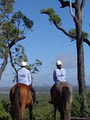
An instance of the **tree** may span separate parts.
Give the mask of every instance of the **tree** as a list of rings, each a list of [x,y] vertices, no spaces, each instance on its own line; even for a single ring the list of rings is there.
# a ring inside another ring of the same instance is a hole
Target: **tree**
[[[69,7],[70,8],[70,12],[72,17],[75,24],[75,28],[71,30],[67,31],[63,28],[61,26],[61,19],[55,12],[52,8],[49,8],[45,10],[46,9],[42,9],[41,12],[42,14],[46,14],[49,15],[49,19],[56,27],[58,29],[63,32],[63,33],[69,37],[73,40],[76,40],[76,44],[77,56],[77,76],[79,87],[79,94],[82,96],[81,107],[82,114],[84,114],[84,112],[86,105],[86,88],[85,77],[84,62],[84,57],[83,42],[87,43],[90,47],[90,41],[88,39],[88,34],[85,32],[83,32],[82,27],[82,23],[83,9],[85,4],[85,0],[75,0],[75,2],[71,2],[71,0],[67,1],[62,0],[58,0],[61,5],[61,8],[64,8]],[[73,8],[75,12],[75,15],[72,10]]]
[[[28,59],[25,53],[24,48],[22,45],[16,44],[20,41],[25,40],[26,36],[25,35],[26,29],[28,29],[32,31],[33,21],[26,17],[21,11],[15,12],[14,11],[14,7],[13,9],[15,1],[13,0],[0,0],[0,77],[1,77],[3,72],[5,69],[9,59],[10,61],[10,62],[15,71],[16,72],[17,72],[16,67],[16,65],[20,65],[20,62],[23,60],[28,61]],[[38,70],[37,66],[41,65],[41,62],[38,60],[36,60],[36,63],[38,64],[34,64],[33,69],[36,68],[37,68],[37,72]]]

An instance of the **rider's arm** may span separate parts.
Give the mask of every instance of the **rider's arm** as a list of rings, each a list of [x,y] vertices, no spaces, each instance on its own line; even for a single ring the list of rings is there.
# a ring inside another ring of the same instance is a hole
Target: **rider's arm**
[[[18,82],[18,72],[17,71],[15,78],[17,84]]]
[[[64,71],[65,81],[67,77],[66,71],[64,68]]]
[[[31,74],[31,86],[33,83],[33,76]]]
[[[53,75],[53,79],[55,83],[56,81],[56,71],[54,70]]]
[[[29,71],[28,73],[28,77],[29,85],[31,85],[31,75]]]

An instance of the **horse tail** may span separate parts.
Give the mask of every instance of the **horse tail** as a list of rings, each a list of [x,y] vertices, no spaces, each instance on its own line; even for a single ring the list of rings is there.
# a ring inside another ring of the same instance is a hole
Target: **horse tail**
[[[21,119],[20,112],[20,88],[17,86],[15,89],[14,102],[14,109],[13,107],[14,111],[14,119],[16,120],[20,120]]]
[[[65,108],[69,107],[67,105],[69,102],[70,96],[70,92],[68,87],[66,86],[62,86],[61,99],[63,103],[64,107]]]

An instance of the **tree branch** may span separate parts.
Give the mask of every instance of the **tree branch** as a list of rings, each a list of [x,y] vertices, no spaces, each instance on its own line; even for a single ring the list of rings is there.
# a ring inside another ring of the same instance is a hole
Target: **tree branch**
[[[12,53],[13,52],[9,51],[10,59],[11,64],[17,74],[17,69],[15,67],[13,63],[12,57]]]
[[[81,11],[83,9],[85,4],[85,0],[82,0],[80,8],[81,8]]]
[[[90,41],[86,38],[82,38],[83,40],[83,42],[87,43],[88,46],[90,46]],[[75,39],[71,40],[73,41],[77,40]]]
[[[70,1],[70,12],[72,17],[74,18],[75,16],[72,10],[72,4],[71,0]]]
[[[2,9],[1,10],[2,14],[9,20],[8,16],[6,15]]]
[[[90,42],[87,38],[83,38],[83,41],[89,45],[90,47]]]
[[[83,15],[83,9],[85,4],[85,0],[82,0],[80,8]]]
[[[54,24],[57,28],[57,29],[61,30],[64,34],[72,38],[76,39],[76,36],[70,34],[58,24],[54,22]]]
[[[9,49],[15,44],[19,41],[25,39],[25,36],[21,36],[23,37],[19,37],[14,40],[10,43],[8,47],[9,47]]]
[[[7,58],[6,56],[3,60],[3,62],[0,68],[0,80],[1,78],[2,74],[6,67],[7,63],[8,56]]]
[[[61,8],[68,7],[66,6],[70,7],[70,2],[69,1],[59,0],[58,0],[61,4],[62,5]],[[72,7],[75,8],[76,8],[76,7],[75,3],[72,3]]]

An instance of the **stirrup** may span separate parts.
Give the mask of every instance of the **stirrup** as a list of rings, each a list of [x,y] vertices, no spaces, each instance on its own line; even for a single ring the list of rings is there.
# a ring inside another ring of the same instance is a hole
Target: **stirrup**
[[[35,101],[34,104],[36,105],[40,102],[37,101]]]
[[[40,102],[36,101],[34,102],[37,104]]]
[[[51,101],[49,101],[50,104],[55,104]]]

